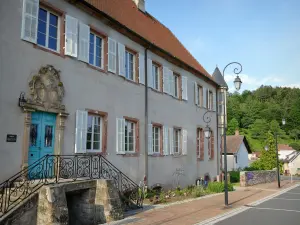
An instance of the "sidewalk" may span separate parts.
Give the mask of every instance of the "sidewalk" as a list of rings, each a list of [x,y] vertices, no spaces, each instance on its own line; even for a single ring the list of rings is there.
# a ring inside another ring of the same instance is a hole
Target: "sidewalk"
[[[224,194],[218,194],[210,197],[202,198],[179,204],[174,204],[169,206],[159,207],[149,210],[145,209],[145,210],[123,220],[108,224],[114,224],[119,225],[128,224],[159,225],[163,224],[170,225],[191,225],[230,211],[268,196],[292,186],[296,184],[297,182],[290,183],[290,181],[281,181],[281,188],[277,189],[277,182],[265,184],[256,185],[252,187],[240,188],[233,192],[229,192],[229,200],[230,208],[224,208]]]

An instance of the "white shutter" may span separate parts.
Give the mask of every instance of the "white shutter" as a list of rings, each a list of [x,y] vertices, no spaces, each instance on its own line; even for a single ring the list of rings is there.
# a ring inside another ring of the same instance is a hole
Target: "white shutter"
[[[78,31],[78,20],[68,15],[66,15],[65,32],[65,54],[68,55],[75,57],[77,57],[77,53]]]
[[[195,81],[194,84],[194,88],[195,102],[196,105],[199,105],[199,96],[198,89],[198,85]]]
[[[37,43],[37,30],[38,20],[39,4],[39,0],[23,0],[22,24],[21,37],[22,39],[33,43]]]
[[[174,142],[173,137],[173,128],[169,128],[169,143],[170,151],[170,155],[173,155],[174,153],[174,144],[173,140]]]
[[[154,86],[153,81],[152,66],[152,60],[148,58],[147,61],[147,77],[148,87],[149,87],[153,88]]]
[[[167,67],[163,67],[163,92],[168,93],[169,93],[169,69]]]
[[[168,155],[169,153],[169,148],[168,150],[169,144],[169,134],[168,130],[169,131],[167,126],[164,126],[163,129],[163,153],[164,155]]]
[[[153,143],[152,130],[153,126],[152,124],[148,124],[148,155],[152,155],[153,153]]]
[[[188,100],[187,84],[187,78],[186,76],[182,76],[182,88],[181,86],[182,90],[182,99],[184,100]]]
[[[75,140],[75,153],[86,153],[86,149],[87,131],[87,125],[88,115],[87,111],[76,110],[76,121]]]
[[[182,155],[187,155],[187,130],[182,130]]]
[[[216,94],[217,93],[213,92],[213,111],[216,111]]]
[[[110,38],[108,38],[108,71],[114,73],[116,73],[116,62],[117,50],[117,46],[116,41]]]
[[[203,88],[203,107],[206,108],[207,108],[207,90],[204,86]]]
[[[83,23],[79,22],[79,46],[78,59],[84,62],[88,63],[89,61],[89,45],[90,31],[90,27],[87,25]]]
[[[122,43],[118,43],[118,57],[119,65],[118,63],[119,69],[119,75],[125,77],[125,45],[121,44]]]
[[[145,84],[145,58],[143,54],[139,53],[139,83],[144,84]]]
[[[209,95],[210,91],[208,88],[206,91],[207,93],[206,94],[207,108],[210,109],[211,109]]]
[[[175,96],[175,79],[173,73],[173,71],[171,70],[169,70],[169,94],[173,96]]]
[[[125,154],[125,119],[121,118],[117,118],[116,121],[116,150],[117,154]]]

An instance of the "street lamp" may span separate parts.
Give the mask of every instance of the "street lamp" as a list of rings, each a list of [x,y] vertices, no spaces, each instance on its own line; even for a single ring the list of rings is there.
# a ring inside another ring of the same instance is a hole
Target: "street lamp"
[[[223,104],[224,108],[223,112],[223,119],[224,127],[223,125],[224,133],[224,169],[225,181],[224,185],[225,197],[225,206],[228,206],[228,188],[227,169],[227,155],[226,136],[226,129],[227,129],[225,125],[226,115],[226,104]],[[237,91],[240,90],[242,82],[239,76],[238,76],[242,71],[242,66],[240,63],[236,62],[232,62],[228,64],[227,64],[223,70],[223,74],[222,74],[225,80],[225,72],[228,66],[233,65],[235,65],[233,72],[237,75],[234,81],[234,84]],[[225,86],[224,88],[226,88]]]
[[[208,115],[206,114],[210,112],[208,109],[204,114],[203,116],[203,120],[206,124],[206,127],[204,129],[204,135],[206,139],[210,139],[211,134],[211,130],[208,124],[211,122],[211,117]]]

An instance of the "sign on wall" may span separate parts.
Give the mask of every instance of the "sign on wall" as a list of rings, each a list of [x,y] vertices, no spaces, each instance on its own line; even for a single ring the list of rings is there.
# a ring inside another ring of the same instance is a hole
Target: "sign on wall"
[[[7,134],[6,141],[7,142],[16,142],[17,140],[17,135],[13,134]]]

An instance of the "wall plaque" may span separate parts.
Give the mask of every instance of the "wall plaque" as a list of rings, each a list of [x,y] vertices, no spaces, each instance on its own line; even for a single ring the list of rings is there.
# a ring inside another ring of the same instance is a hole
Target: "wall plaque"
[[[17,140],[17,135],[13,134],[7,134],[6,142],[16,142]]]

